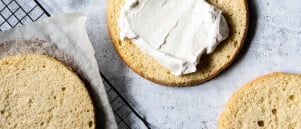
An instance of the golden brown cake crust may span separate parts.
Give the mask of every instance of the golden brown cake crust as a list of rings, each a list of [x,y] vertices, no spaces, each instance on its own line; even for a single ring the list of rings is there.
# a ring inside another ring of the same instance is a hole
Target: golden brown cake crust
[[[72,128],[91,129],[95,128],[95,113],[93,103],[85,86],[81,79],[71,69],[55,59],[44,55],[29,54],[25,55],[20,55],[8,57],[0,60],[0,128],[22,128],[26,129],[31,128]]]
[[[203,55],[198,66],[197,72],[191,74],[180,76],[176,76],[172,74],[165,68],[160,65],[156,60],[149,56],[143,53],[133,44],[129,40],[123,41],[121,40],[119,35],[120,29],[119,29],[117,20],[118,20],[121,8],[124,4],[124,0],[108,0],[107,11],[107,21],[109,33],[114,47],[117,52],[125,63],[138,74],[147,79],[159,84],[171,86],[190,86],[199,84],[207,81],[213,78],[226,68],[232,63],[239,53],[243,45],[247,35],[248,23],[248,11],[247,0],[208,0],[208,2],[216,6],[224,11],[224,15],[226,18],[229,25],[230,31],[230,37],[226,40],[221,43],[216,49],[214,53],[210,55]]]
[[[259,77],[248,83],[233,94],[221,115],[218,124],[218,129],[228,129],[239,128],[243,129],[256,128],[300,128],[301,126],[300,119],[301,121],[301,106],[294,105],[294,101],[300,101],[301,96],[299,94],[301,90],[300,86],[301,82],[301,75],[288,74],[284,73],[276,73],[278,72]],[[294,115],[299,117],[295,117],[293,120]]]

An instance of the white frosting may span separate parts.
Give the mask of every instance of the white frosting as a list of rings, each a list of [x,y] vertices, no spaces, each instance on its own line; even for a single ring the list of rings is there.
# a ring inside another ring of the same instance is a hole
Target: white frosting
[[[204,0],[125,0],[125,4],[121,12],[119,20],[119,26],[121,30],[120,34],[121,40],[129,39],[145,53],[153,57],[163,66],[175,75],[179,75],[191,73],[196,71],[196,67],[202,54],[211,54],[219,43],[228,37],[229,33],[229,29],[226,21],[222,14],[222,11],[211,5]]]

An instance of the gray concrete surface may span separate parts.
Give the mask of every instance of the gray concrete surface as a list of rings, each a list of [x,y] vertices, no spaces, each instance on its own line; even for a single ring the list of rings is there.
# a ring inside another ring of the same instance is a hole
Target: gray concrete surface
[[[137,75],[124,64],[114,50],[107,32],[106,19],[105,17],[107,0],[51,0],[53,1],[42,0],[47,9],[53,14],[67,12],[80,11],[85,13],[89,16],[87,27],[89,35],[95,49],[99,67],[101,70],[126,98],[146,119],[153,128],[164,129],[212,129],[216,128],[218,118],[228,100],[233,93],[244,84],[258,76],[274,72],[301,73],[301,1],[297,0],[287,0],[283,1],[269,0],[249,0],[250,16],[250,22],[248,36],[247,40],[243,49],[236,61],[226,70],[212,80],[199,86],[183,88],[176,88],[161,86],[148,81]]]

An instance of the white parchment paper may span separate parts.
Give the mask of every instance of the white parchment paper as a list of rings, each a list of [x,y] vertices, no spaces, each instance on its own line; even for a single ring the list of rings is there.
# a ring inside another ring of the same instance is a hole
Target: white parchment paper
[[[102,80],[99,71],[98,67],[97,62],[94,55],[94,50],[88,36],[85,28],[86,16],[80,13],[72,13],[68,14],[60,15],[44,19],[37,22],[26,25],[0,33],[0,58],[7,56],[19,54],[30,53],[46,54],[55,57],[59,60],[72,67],[74,71],[76,71],[88,86],[87,87],[94,102],[96,114],[97,128],[113,129],[117,128],[111,107],[110,107]]]

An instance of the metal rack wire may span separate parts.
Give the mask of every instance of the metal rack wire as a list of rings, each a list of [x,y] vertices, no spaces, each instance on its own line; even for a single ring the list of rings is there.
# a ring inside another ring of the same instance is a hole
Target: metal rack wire
[[[29,2],[27,1],[25,2],[21,0],[1,0],[0,5],[0,32],[17,26],[36,21],[44,17],[49,17],[50,15],[37,0],[32,0]],[[105,77],[103,73],[100,72],[104,82],[109,98],[111,104],[114,112],[117,123],[120,129],[150,129],[150,127],[145,119],[135,110],[119,92],[109,80]]]
[[[108,79],[100,72],[104,82],[105,88],[106,86],[107,93],[109,97],[109,100],[112,106],[115,117],[118,125],[120,129],[133,129],[131,128],[140,129],[151,129],[149,125],[145,119],[140,115],[139,114],[126,100],[118,91]],[[138,125],[138,127],[133,127],[131,124],[131,123],[135,123],[136,126]]]

